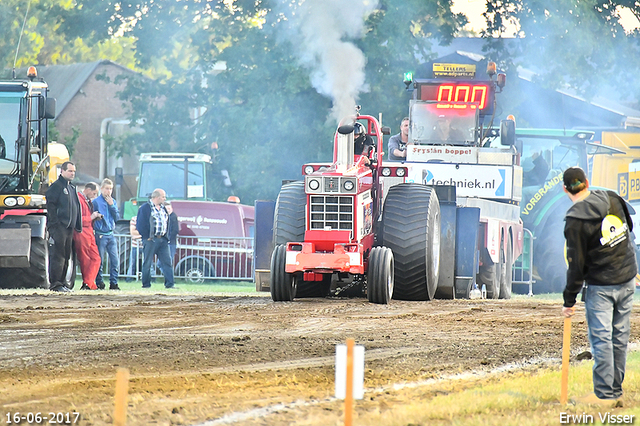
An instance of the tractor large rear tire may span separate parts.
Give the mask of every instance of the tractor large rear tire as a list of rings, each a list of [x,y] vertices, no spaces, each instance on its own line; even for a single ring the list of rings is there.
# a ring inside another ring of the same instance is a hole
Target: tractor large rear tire
[[[369,302],[380,304],[388,304],[393,296],[394,282],[394,263],[393,252],[388,247],[373,247],[369,255],[367,275],[367,294]]]
[[[390,188],[384,204],[382,224],[384,245],[392,250],[394,259],[394,290],[393,295],[394,299],[411,300],[431,300],[436,293],[439,271],[440,241],[440,209],[435,189],[421,184],[408,183],[396,185]]]
[[[6,289],[23,288],[40,288],[49,289],[49,262],[48,249],[49,247],[47,239],[31,237],[30,260],[30,267],[26,268],[3,268],[0,273],[0,288]]]
[[[286,245],[277,245],[273,252],[271,259],[271,275],[270,290],[273,301],[291,301],[295,298],[297,281],[295,274],[288,273],[285,271],[286,259]]]
[[[275,205],[273,230],[273,239],[274,247],[289,242],[303,242],[305,231],[305,218],[306,196],[304,188],[304,182],[295,181],[282,186]]]

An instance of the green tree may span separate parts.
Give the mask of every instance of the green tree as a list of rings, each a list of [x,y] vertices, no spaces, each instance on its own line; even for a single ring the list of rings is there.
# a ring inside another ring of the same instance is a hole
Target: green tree
[[[0,30],[4,36],[0,39],[0,56],[3,68],[9,69],[16,66],[67,64],[77,62],[88,62],[100,59],[110,59],[130,68],[135,66],[134,54],[135,50],[134,40],[129,37],[114,37],[113,31],[120,26],[103,0],[3,0],[0,4]]]
[[[318,93],[312,80],[314,73],[302,59],[307,52],[301,44],[302,37],[291,23],[296,3],[239,0],[202,3],[186,0],[177,6],[173,3],[141,2],[132,5],[119,18],[123,23],[139,18],[125,33],[136,39],[136,57],[140,66],[153,68],[158,79],[150,84],[132,81],[122,95],[123,100],[129,101],[132,121],[139,120],[145,133],[133,135],[121,147],[133,142],[139,152],[147,150],[207,150],[215,141],[219,148],[216,154],[217,170],[228,169],[236,192],[246,204],[258,198],[275,198],[283,179],[299,179],[304,162],[331,161],[336,122],[331,119],[332,100]],[[360,34],[344,36],[345,40],[356,44],[364,52],[366,83],[356,100],[363,105],[362,113],[374,115],[382,114],[394,128],[409,109],[402,79],[403,72],[430,57],[430,36],[446,41],[467,21],[464,16],[451,13],[451,1],[402,1],[383,0],[368,17]],[[201,108],[202,115],[195,120],[188,114],[196,108]],[[225,71],[214,73],[214,64],[225,64]],[[345,65],[354,58],[344,57]]]
[[[636,17],[640,17],[640,3],[633,1],[583,0],[488,0],[486,16],[488,28],[482,35],[490,40],[490,51],[503,58],[508,58],[503,65],[513,72],[519,66],[536,71],[535,82],[554,89],[573,89],[588,99],[596,95],[602,95],[610,98],[619,96],[619,100],[637,103],[640,94],[636,69],[640,67],[639,30],[634,30],[626,34],[620,22],[619,7],[629,7]],[[502,38],[508,28],[508,24],[516,25],[518,43],[510,43]]]

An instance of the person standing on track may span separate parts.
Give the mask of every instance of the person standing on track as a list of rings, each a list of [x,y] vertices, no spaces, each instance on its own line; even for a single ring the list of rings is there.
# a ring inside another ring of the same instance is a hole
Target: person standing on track
[[[619,399],[623,395],[622,385],[625,374],[627,348],[630,332],[630,320],[637,270],[633,238],[631,234],[633,224],[625,201],[612,191],[591,190],[585,173],[580,167],[570,167],[563,174],[564,190],[573,202],[566,214],[564,235],[566,239],[568,268],[566,288],[563,293],[564,302],[562,312],[565,317],[572,317],[575,312],[576,297],[583,287],[589,339],[594,360],[593,373],[594,393],[580,399],[584,403],[604,405]]]
[[[157,255],[160,268],[165,278],[165,288],[174,288],[174,276],[169,246],[169,236],[171,232],[169,219],[169,215],[164,206],[166,198],[166,194],[164,190],[157,188],[152,192],[150,201],[140,206],[137,216],[136,228],[142,237],[143,249],[142,284],[143,288],[151,288],[151,276],[150,271],[154,256]]]
[[[119,217],[119,213],[116,201],[112,197],[113,183],[110,179],[106,178],[102,181],[100,190],[101,194],[93,202],[94,206],[94,210],[100,213],[102,217],[94,222],[95,237],[101,260],[101,264],[96,279],[96,284],[100,289],[104,289],[105,285],[103,281],[103,266],[105,262],[105,250],[108,257],[110,290],[120,290],[118,284],[119,264],[119,255],[118,244],[114,234],[115,224]]]
[[[80,206],[76,187],[70,183],[75,178],[76,168],[72,162],[66,161],[61,166],[61,173],[59,177],[46,191],[47,221],[47,228],[49,233],[50,255],[50,291],[67,292],[71,291],[66,282],[69,263],[72,253],[73,231],[82,232],[82,220]]]
[[[85,185],[84,191],[78,193],[82,215],[82,232],[74,231],[73,239],[75,251],[80,268],[83,282],[81,290],[97,290],[95,279],[100,267],[100,255],[96,243],[93,228],[93,222],[101,217],[100,213],[94,211],[92,200],[98,195],[98,184],[90,182]]]

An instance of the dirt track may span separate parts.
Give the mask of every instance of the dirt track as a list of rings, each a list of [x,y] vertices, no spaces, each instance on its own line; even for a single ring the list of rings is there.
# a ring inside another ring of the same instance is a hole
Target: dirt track
[[[9,412],[80,412],[80,425],[112,425],[113,399],[116,368],[127,367],[131,374],[127,425],[222,424],[249,425],[340,424],[343,403],[330,399],[334,391],[334,347],[351,337],[366,348],[365,387],[371,389],[398,383],[419,381],[471,370],[486,370],[512,362],[539,357],[559,358],[562,339],[562,321],[558,302],[524,299],[505,301],[471,301],[393,302],[388,305],[373,305],[362,299],[303,299],[290,303],[273,303],[266,293],[234,296],[142,293],[121,294],[77,292],[70,294],[16,294],[0,292],[0,406],[3,425]],[[401,392],[370,392],[356,409],[386,411],[394,399],[403,397]],[[587,347],[583,313],[575,318],[572,345],[575,352]],[[631,341],[639,341],[640,317],[634,314]],[[257,409],[281,403],[292,405],[262,414]],[[231,422],[249,410],[255,417]]]

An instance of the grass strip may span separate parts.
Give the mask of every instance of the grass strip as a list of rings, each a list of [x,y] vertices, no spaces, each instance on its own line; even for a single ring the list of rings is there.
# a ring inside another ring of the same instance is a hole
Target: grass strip
[[[633,420],[627,424],[640,425],[640,352],[629,352],[624,387],[624,406],[620,408],[592,406],[579,402],[575,399],[593,392],[591,374],[593,361],[572,362],[569,374],[569,404],[561,406],[559,402],[561,373],[559,364],[556,368],[541,368],[537,370],[506,373],[496,377],[472,381],[466,384],[441,384],[415,391],[412,403],[394,403],[392,410],[359,412],[356,424],[375,426],[416,426],[439,425],[474,426],[502,426],[506,425],[539,426],[567,424],[625,424],[624,420]],[[606,414],[614,416],[607,419],[617,421],[607,423]],[[408,398],[397,399],[404,401]]]

